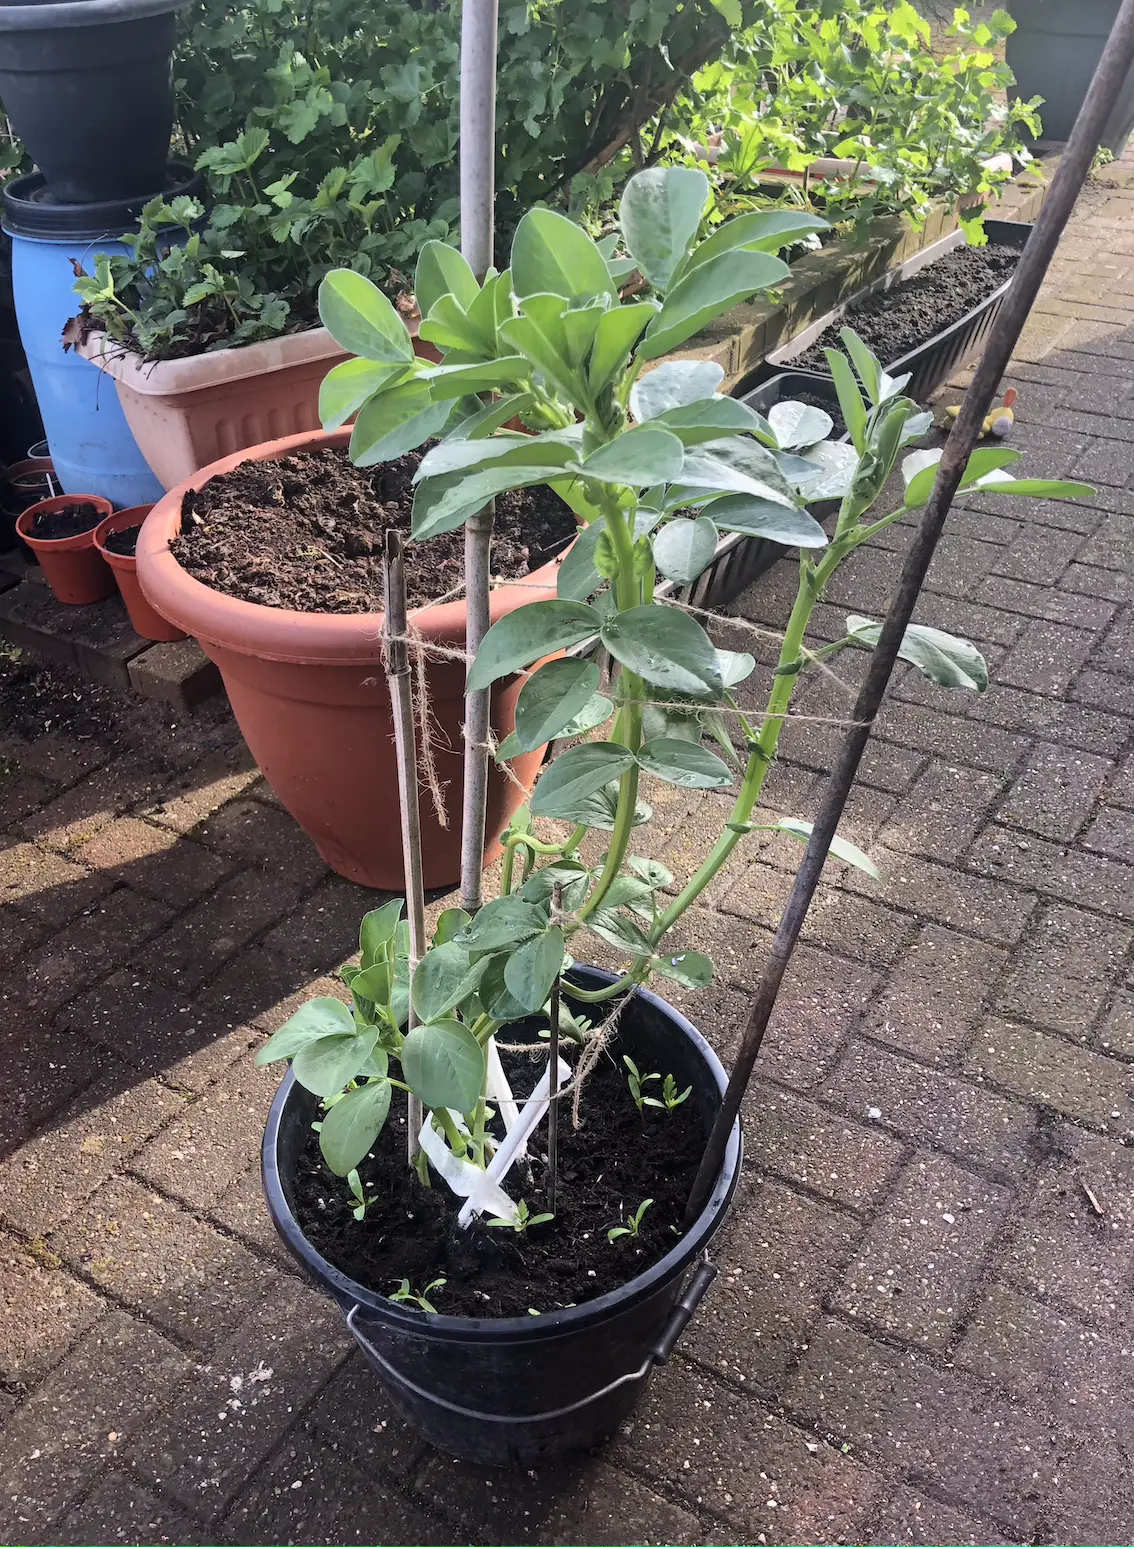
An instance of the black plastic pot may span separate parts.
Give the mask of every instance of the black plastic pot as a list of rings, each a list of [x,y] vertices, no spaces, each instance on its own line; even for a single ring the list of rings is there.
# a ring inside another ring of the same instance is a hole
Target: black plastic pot
[[[640,1398],[655,1366],[664,1363],[714,1274],[704,1255],[725,1217],[739,1178],[742,1156],[740,1125],[735,1126],[712,1197],[694,1226],[661,1261],[614,1292],[572,1308],[535,1317],[486,1319],[433,1315],[405,1307],[357,1284],[326,1261],[303,1236],[292,1209],[292,1180],[299,1151],[305,1143],[317,1103],[288,1073],[271,1107],[262,1150],[263,1181],[270,1213],[284,1243],[310,1276],[334,1297],[397,1410],[420,1434],[443,1451],[480,1464],[532,1466],[573,1451],[588,1449],[610,1434]],[[727,1077],[713,1050],[689,1022],[657,996],[642,989],[627,1006],[619,1025],[618,1049],[693,1086],[692,1102],[708,1127],[720,1104]],[[596,987],[613,981],[608,973],[576,967],[570,975],[580,986]]]
[[[174,42],[176,11],[188,0],[45,0],[41,3],[7,4],[0,0],[0,100],[15,130],[44,176],[54,198],[62,203],[88,203],[150,195],[163,185],[173,119],[173,96],[170,61]]]
[[[891,375],[910,373],[912,379],[902,391],[912,399],[923,403],[938,387],[979,352],[991,328],[1011,284],[1011,278],[961,318],[903,356],[882,364]],[[867,295],[896,286],[964,243],[963,234],[959,231],[933,244],[863,289],[812,324],[785,345],[771,354],[754,379],[767,379],[788,370],[815,390],[819,383],[834,384],[828,373],[797,368],[792,363],[833,323],[842,322],[850,306]],[[986,220],[985,225],[990,243],[1024,248],[1033,228],[1030,223]]]

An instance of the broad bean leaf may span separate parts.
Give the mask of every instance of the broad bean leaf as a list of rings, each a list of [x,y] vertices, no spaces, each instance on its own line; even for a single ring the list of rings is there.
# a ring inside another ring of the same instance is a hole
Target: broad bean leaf
[[[591,873],[581,862],[559,860],[544,866],[533,873],[524,884],[519,895],[526,900],[535,903],[545,903],[552,898],[554,888],[557,884],[562,887],[562,898],[564,909],[573,910],[582,904],[590,885]]]
[[[612,615],[602,626],[600,634],[603,643],[614,658],[653,685],[696,698],[719,697],[722,687],[716,650],[701,625],[690,615],[672,608],[654,604],[634,608]]]
[[[360,925],[359,940],[362,967],[368,967],[381,958],[388,958],[395,953],[398,926],[404,910],[404,900],[398,897],[365,914]]]
[[[944,687],[965,689],[983,693],[988,689],[988,669],[984,657],[971,642],[925,625],[909,624],[898,652],[899,657],[914,665],[932,681]],[[845,621],[850,643],[871,649],[877,646],[883,625],[865,617],[849,615]]]
[[[375,394],[395,385],[407,375],[407,368],[403,363],[389,364],[379,363],[363,358],[351,358],[330,369],[319,386],[319,417],[324,429],[331,430],[341,427]]]
[[[421,370],[419,379],[428,383],[434,400],[461,398],[466,395],[510,387],[530,379],[531,369],[528,360],[521,354],[512,354],[488,361],[463,364],[440,364]]]
[[[397,459],[440,432],[447,421],[451,404],[435,402],[429,386],[420,379],[411,379],[403,384],[369,399],[363,406],[355,422],[350,439],[350,457],[355,466],[366,467]]]
[[[543,207],[527,211],[518,226],[513,241],[510,266],[515,294],[520,299],[538,293],[550,293],[571,301],[607,293],[617,302],[617,293],[605,261],[595,244],[577,224],[555,211]]]
[[[443,945],[452,940],[470,921],[471,915],[462,908],[454,907],[443,910],[438,919],[433,938],[436,945]]]
[[[468,416],[461,419],[449,431],[446,438],[447,443],[467,439],[477,439],[490,436],[498,428],[530,408],[534,400],[533,394],[528,392],[517,392],[481,407],[476,399],[470,400],[478,405]]]
[[[515,952],[508,955],[504,971],[505,987],[528,1012],[537,1013],[546,1001],[563,965],[564,935],[560,927],[554,926],[528,941]]]
[[[401,1065],[406,1082],[426,1107],[432,1110],[447,1108],[462,1114],[471,1114],[482,1093],[485,1074],[485,1056],[483,1050],[468,1028],[455,1019],[448,1018],[415,1028],[409,1032],[402,1046]]]
[[[674,875],[664,864],[654,859],[631,855],[628,862],[632,870],[643,879],[651,891],[671,885],[674,880]]]
[[[308,1042],[295,1053],[292,1065],[297,1080],[304,1088],[325,1099],[338,1093],[359,1074],[377,1045],[378,1031],[374,1028],[362,1028],[346,1033],[327,1036]]]
[[[613,307],[600,316],[591,350],[587,371],[587,379],[592,392],[597,393],[609,384],[618,372],[658,309],[654,301],[641,301]]]
[[[674,350],[723,312],[759,291],[783,282],[790,274],[789,267],[780,260],[765,253],[736,250],[723,253],[692,269],[668,294],[661,310],[649,325],[638,354],[645,359],[657,358]]]
[[[428,318],[438,300],[450,294],[466,313],[481,290],[470,267],[458,249],[438,241],[428,241],[422,248],[417,261],[414,279],[414,293],[422,318]]]
[[[516,896],[506,896],[495,899],[484,905],[455,937],[453,943],[468,951],[481,953],[511,949],[546,928],[547,922],[546,911]]]
[[[255,1062],[259,1067],[294,1056],[304,1047],[323,1038],[336,1035],[352,1035],[356,1028],[350,1009],[339,1000],[328,996],[319,996],[305,1003],[271,1036],[269,1040],[256,1054]]]
[[[881,872],[867,854],[856,845],[836,834],[831,841],[828,854],[851,864],[876,880],[882,880]],[[802,819],[785,817],[775,824],[777,829],[792,836],[805,845],[809,842],[813,829],[813,824]]]
[[[866,447],[866,435],[868,420],[868,411],[850,365],[845,356],[833,349],[825,348],[824,352],[835,384],[841,410],[852,444],[861,455]]]
[[[775,439],[768,421],[741,400],[729,397],[714,396],[696,402],[668,409],[649,420],[650,427],[664,428],[678,436],[685,447],[692,447],[736,434],[750,433],[764,440],[766,444],[775,444]]]
[[[497,495],[508,490],[546,482],[552,464],[539,465],[529,460],[530,451],[522,449],[472,473],[458,472],[429,479],[418,485],[414,497],[412,535],[418,541],[455,530]]]
[[[348,269],[335,269],[323,278],[319,291],[319,312],[321,321],[338,344],[349,353],[377,363],[412,363],[414,355],[412,342],[404,322],[392,304],[372,282],[363,275]]]
[[[509,614],[492,625],[484,637],[468,676],[469,690],[486,688],[500,678],[522,669],[541,657],[568,648],[599,632],[602,621],[601,614],[587,603],[573,601],[549,600],[531,603]]]
[[[703,515],[695,519],[680,518],[672,520],[655,533],[652,540],[652,548],[655,562],[662,574],[679,585],[687,585],[695,581],[713,559],[717,543],[717,530],[710,518]]]
[[[649,741],[639,749],[638,760],[642,770],[679,787],[701,789],[729,787],[733,781],[733,773],[722,760],[700,744],[682,739],[662,738]]]
[[[605,523],[600,519],[582,528],[564,557],[559,567],[557,578],[557,595],[560,600],[586,601],[604,582],[593,562],[597,541],[605,529]]]
[[[1021,497],[1066,499],[1089,498],[1097,492],[1094,486],[1074,481],[1035,479],[1011,479],[1006,482],[987,483],[989,492]],[[987,487],[983,478],[976,487]]]
[[[708,177],[699,169],[675,167],[654,167],[635,175],[627,184],[619,205],[619,222],[626,246],[642,273],[657,290],[666,291],[697,232],[709,193]]]
[[[711,957],[696,951],[683,951],[652,957],[650,965],[652,970],[686,988],[697,989],[707,987],[711,983],[714,969]]]
[[[807,451],[801,461],[812,465],[813,471],[802,476],[797,485],[801,498],[808,504],[833,499],[841,500],[852,486],[858,471],[860,458],[853,445],[844,442],[824,441]]]
[[[587,919],[587,927],[606,941],[621,950],[627,951],[637,956],[649,956],[652,948],[648,935],[626,915],[610,909],[600,909]]]
[[[823,529],[806,510],[792,508],[772,501],[743,494],[733,494],[714,499],[704,505],[703,511],[719,528],[764,538],[790,547],[818,548],[826,545],[828,540]]]
[[[639,489],[658,482],[669,482],[681,475],[684,452],[681,440],[677,436],[650,424],[630,429],[590,454],[581,465],[581,469],[587,476],[607,482],[630,485]]]
[[[683,488],[724,493],[744,493],[792,507],[796,504],[794,495],[770,451],[750,439],[735,437],[686,450],[679,483]]]
[[[457,944],[455,936],[447,942],[433,947],[422,957],[413,974],[411,994],[414,1010],[422,1021],[433,1020],[443,1016],[475,991],[483,970],[481,963],[471,963],[469,950]]]
[[[599,668],[591,661],[564,658],[548,662],[526,681],[520,691],[515,710],[515,734],[522,751],[533,751],[556,737],[594,697],[600,681]]]
[[[612,742],[593,742],[570,747],[546,767],[536,784],[531,799],[532,815],[557,818],[579,822],[587,819],[579,814],[584,808],[584,802],[634,765],[635,755],[625,747]]]
[[[631,389],[630,406],[634,418],[639,422],[647,421],[673,409],[685,407],[714,397],[724,378],[724,368],[712,361],[664,361],[637,379]]]
[[[391,1087],[388,1081],[371,1079],[367,1084],[347,1091],[324,1116],[319,1136],[320,1150],[330,1169],[338,1176],[345,1176],[359,1165],[369,1152],[385,1125],[391,1104]]]
[[[749,213],[735,217],[719,227],[713,234],[697,245],[689,255],[682,271],[683,275],[723,253],[738,249],[776,253],[814,233],[830,229],[829,222],[815,216],[795,211],[775,211],[769,210]]]
[[[768,411],[768,422],[774,432],[778,445],[785,450],[806,448],[825,440],[833,430],[833,421],[828,413],[818,407],[788,400],[775,403]]]

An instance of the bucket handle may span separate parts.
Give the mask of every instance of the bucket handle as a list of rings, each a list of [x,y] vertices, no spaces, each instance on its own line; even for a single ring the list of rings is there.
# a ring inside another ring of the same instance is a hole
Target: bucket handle
[[[643,1379],[654,1366],[664,1365],[717,1273],[716,1267],[705,1256],[697,1266],[687,1286],[676,1302],[656,1342],[639,1368],[615,1379],[596,1391],[566,1406],[533,1414],[503,1415],[467,1408],[420,1387],[395,1368],[375,1346],[360,1328],[357,1317],[362,1308],[357,1302],[346,1316],[347,1325],[362,1350],[400,1386],[422,1399],[445,1408],[457,1416],[477,1421],[504,1423],[537,1423],[565,1417],[599,1400],[623,1385]]]

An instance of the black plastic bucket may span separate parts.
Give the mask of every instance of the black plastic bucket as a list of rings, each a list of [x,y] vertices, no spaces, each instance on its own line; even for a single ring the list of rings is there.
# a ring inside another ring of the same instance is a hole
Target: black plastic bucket
[[[310,1275],[334,1297],[399,1413],[426,1439],[443,1451],[480,1464],[531,1466],[595,1445],[611,1433],[641,1397],[653,1368],[664,1362],[713,1276],[705,1251],[723,1222],[738,1182],[742,1158],[741,1125],[735,1125],[711,1199],[694,1226],[661,1261],[617,1290],[579,1306],[534,1317],[481,1319],[429,1314],[397,1304],[351,1280],[325,1260],[303,1236],[291,1207],[292,1177],[316,1107],[316,1099],[297,1084],[290,1070],[271,1107],[262,1150],[263,1179],[270,1214],[286,1246]],[[693,1085],[691,1100],[708,1128],[720,1104],[727,1077],[713,1050],[689,1022],[656,995],[640,989],[619,1022],[618,1049],[648,1066],[672,1072],[679,1085]],[[613,981],[608,973],[576,967],[570,975],[580,986],[596,987]]]
[[[54,198],[63,203],[84,203],[152,195],[162,184],[172,128],[174,105],[170,62],[175,36],[175,10],[187,0],[48,0],[28,5],[0,2],[0,98],[15,130],[44,176]]]

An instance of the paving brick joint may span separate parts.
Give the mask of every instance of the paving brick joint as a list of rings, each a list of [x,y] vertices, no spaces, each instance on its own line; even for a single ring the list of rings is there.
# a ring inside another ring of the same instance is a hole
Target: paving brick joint
[[[1026,470],[1095,480],[1098,494],[1076,505],[973,496],[954,512],[918,616],[972,636],[989,654],[988,696],[944,695],[907,672],[894,684],[847,818],[849,836],[872,851],[885,884],[833,865],[820,892],[746,1108],[749,1167],[718,1255],[721,1275],[670,1365],[604,1452],[531,1475],[483,1474],[432,1452],[400,1423],[347,1339],[336,1311],[296,1274],[265,1219],[256,1168],[262,1124],[277,1074],[255,1069],[254,1051],[310,988],[329,993],[373,896],[331,875],[259,778],[220,699],[188,716],[14,659],[0,661],[0,999],[8,1080],[0,1121],[0,1540],[25,1543],[1034,1543],[1134,1542],[1131,1382],[1134,1341],[1134,556],[1134,158],[1127,156],[1087,190],[1012,369]],[[674,994],[725,1055],[733,1049],[795,859],[765,845],[689,918],[690,936],[710,942],[720,976],[696,1001]],[[769,792],[775,808],[811,815],[839,732],[803,721],[787,728]],[[819,631],[839,635],[845,610],[885,607],[910,530],[904,522],[849,566],[817,615]],[[717,819],[715,798],[668,791],[650,841],[682,865]],[[776,629],[786,616],[793,574],[779,565],[738,601],[737,616]],[[805,684],[802,708],[821,715],[828,687]]]

